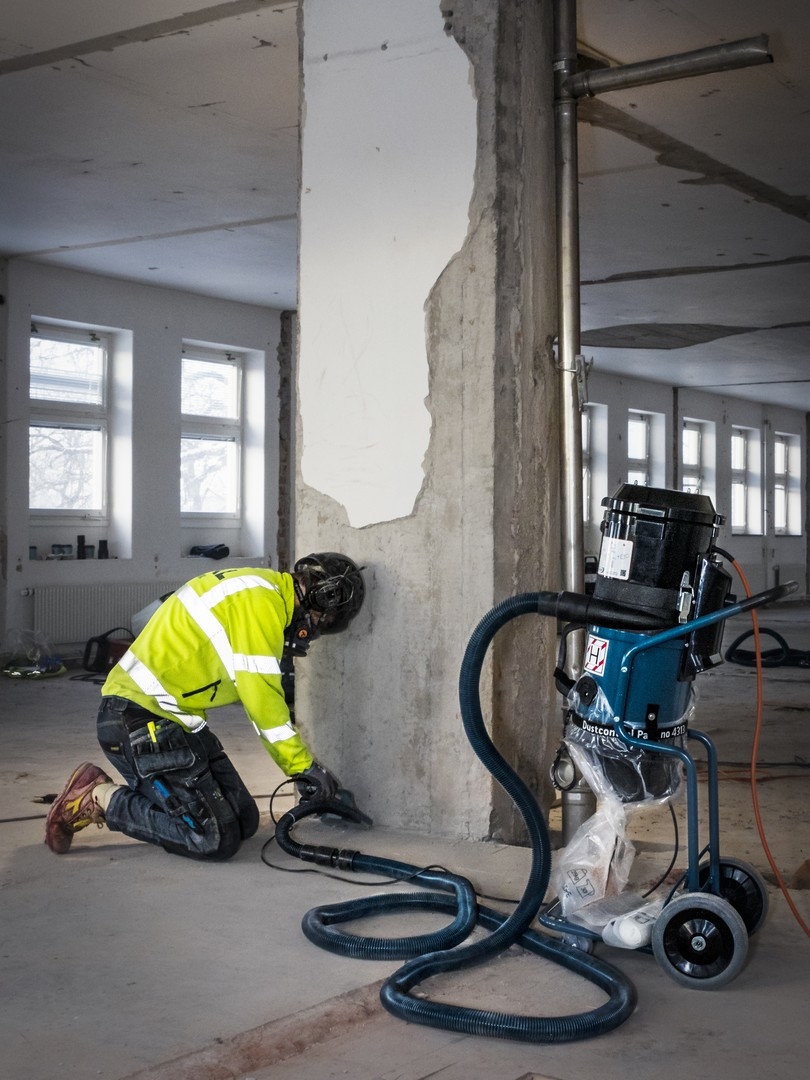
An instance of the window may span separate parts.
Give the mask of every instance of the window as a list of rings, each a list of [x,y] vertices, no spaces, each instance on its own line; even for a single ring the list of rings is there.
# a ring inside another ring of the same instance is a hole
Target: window
[[[81,519],[103,518],[107,511],[106,477],[107,473],[107,392],[109,340],[106,335],[89,330],[75,330],[41,323],[32,326],[30,339],[29,386],[30,409],[29,430],[29,507],[31,511]]]
[[[181,513],[233,517],[240,513],[240,477],[242,440],[241,407],[242,363],[240,357],[230,354],[186,347],[181,364],[181,399],[182,421],[180,472]]]
[[[732,427],[731,442],[731,531],[739,533],[760,534],[762,509],[761,496],[760,439],[758,430],[740,427]]]
[[[607,406],[594,403],[589,403],[583,406],[581,417],[582,451],[583,521],[586,526],[601,520],[598,509],[607,487]]]
[[[707,495],[714,500],[716,485],[716,428],[714,422],[684,417],[682,424],[680,456],[680,488],[685,492]]]
[[[747,524],[747,486],[748,434],[744,429],[732,429],[731,444],[731,520],[732,528],[744,531]]]
[[[582,465],[583,523],[588,524],[591,520],[592,477],[591,456],[592,437],[591,422],[591,415],[586,405],[581,412]]]
[[[696,423],[685,421],[682,432],[682,490],[697,494],[701,493],[703,484],[703,463],[702,426]]]
[[[800,458],[800,436],[776,432],[774,436],[773,451],[773,527],[775,533],[797,535],[801,533],[800,522],[801,503],[800,490],[801,473]]]
[[[646,414],[631,411],[628,416],[627,437],[627,454],[628,458],[627,483],[648,486],[650,482],[650,417]]]

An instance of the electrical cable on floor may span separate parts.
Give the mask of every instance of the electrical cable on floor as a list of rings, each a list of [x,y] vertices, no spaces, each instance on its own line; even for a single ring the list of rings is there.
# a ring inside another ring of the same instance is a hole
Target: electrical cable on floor
[[[741,766],[734,769],[720,769],[718,773],[718,781],[751,783],[751,766]],[[775,781],[780,781],[793,779],[806,778],[806,774],[800,773],[785,773],[781,775],[771,775],[763,774],[761,770],[769,767],[760,763],[756,777],[756,782],[760,784]]]
[[[759,762],[759,768],[810,768],[810,762],[797,754],[793,761]],[[718,767],[731,769],[738,768],[750,769],[750,761],[721,761],[718,762]]]
[[[810,937],[810,928],[798,910],[771,851],[764,829],[760,808],[757,788],[758,756],[763,720],[763,668],[760,648],[759,623],[756,610],[751,608],[751,615],[756,656],[757,690],[757,702],[755,726],[750,765],[750,782],[754,814],[760,840],[769,865],[775,876],[778,885],[793,915],[806,936]],[[734,567],[748,597],[752,595],[746,575],[737,561],[726,552],[716,548],[719,554],[728,559]]]
[[[413,874],[394,878],[377,878],[372,881],[358,880],[354,872],[351,877],[331,873],[318,866],[285,866],[269,861],[266,852],[276,840],[275,832],[263,845],[260,856],[263,863],[271,869],[294,874],[311,873],[342,882],[360,886],[375,887],[418,881],[419,876],[425,873],[433,873],[450,874],[449,870],[439,864],[432,864],[414,869]],[[274,803],[281,788],[293,782],[290,777],[281,782],[270,796],[269,811],[274,825],[279,824],[275,814]],[[478,893],[481,898],[509,904],[517,904],[517,900],[513,898]]]
[[[666,870],[656,883],[644,892],[641,897],[645,899],[653,894],[666,881],[673,869],[677,860],[680,846],[679,835],[679,828],[676,814],[671,800],[669,800],[667,805],[670,813],[674,831],[674,844],[673,853],[669,864]]]
[[[270,868],[284,872],[296,874],[305,873],[315,873],[331,879],[348,883],[375,887],[398,883],[400,879],[394,878],[377,879],[373,881],[356,881],[354,876],[348,877],[330,873],[318,867],[283,866],[272,862],[267,858],[266,853],[269,848],[276,840],[275,832],[263,845],[260,856],[263,863]],[[278,825],[279,820],[275,814],[274,803],[281,789],[294,782],[292,778],[288,777],[277,786],[269,797],[269,811],[271,819],[274,825]],[[412,876],[416,878],[422,871],[435,870],[447,873],[445,868],[438,866],[418,868]]]

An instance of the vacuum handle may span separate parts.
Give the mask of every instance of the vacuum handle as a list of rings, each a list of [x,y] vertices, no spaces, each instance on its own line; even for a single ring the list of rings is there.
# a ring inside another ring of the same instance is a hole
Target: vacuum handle
[[[734,605],[735,611],[741,613],[762,605],[771,603],[797,591],[798,587],[798,581],[790,581],[745,598]]]

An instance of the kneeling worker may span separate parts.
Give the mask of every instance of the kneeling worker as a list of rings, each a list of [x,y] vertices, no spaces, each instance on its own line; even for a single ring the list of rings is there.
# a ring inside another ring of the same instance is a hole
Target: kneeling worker
[[[300,558],[290,573],[260,568],[235,568],[208,572],[196,577],[167,598],[110,673],[103,687],[96,732],[103,752],[125,780],[119,785],[97,766],[86,762],[75,770],[50,809],[46,824],[46,843],[57,854],[68,852],[75,832],[94,823],[187,857],[214,860],[229,859],[259,827],[259,809],[207,722],[207,710],[240,701],[265,747],[285,774],[294,778],[301,798],[316,800],[332,798],[339,787],[336,777],[316,761],[292,724],[282,685],[281,660],[286,640],[297,643],[299,653],[318,635],[343,631],[362,605],[365,590],[360,570],[348,557],[328,551]]]

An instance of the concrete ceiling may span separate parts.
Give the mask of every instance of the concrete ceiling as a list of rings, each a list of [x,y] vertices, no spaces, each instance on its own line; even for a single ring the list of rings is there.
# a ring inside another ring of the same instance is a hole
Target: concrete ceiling
[[[581,46],[613,64],[627,64],[766,34],[774,63],[600,95],[580,102],[581,251],[583,354],[601,369],[810,411],[810,83],[807,60],[810,43],[810,6],[799,0],[580,0],[578,26]]]
[[[0,252],[76,269],[278,308],[296,307],[298,144],[297,4],[291,0],[138,0],[32,0],[5,5],[0,24],[0,122],[3,132],[3,167],[0,173]],[[810,7],[801,0],[579,0],[578,35],[582,52],[617,66],[766,33],[774,64],[608,93],[579,102],[583,353],[600,369],[810,410],[810,313]]]
[[[0,22],[0,122],[2,141],[0,252],[76,269],[280,308],[296,306],[298,166],[298,59],[296,3],[243,0],[212,4],[209,0],[28,0],[25,4],[5,4]]]

